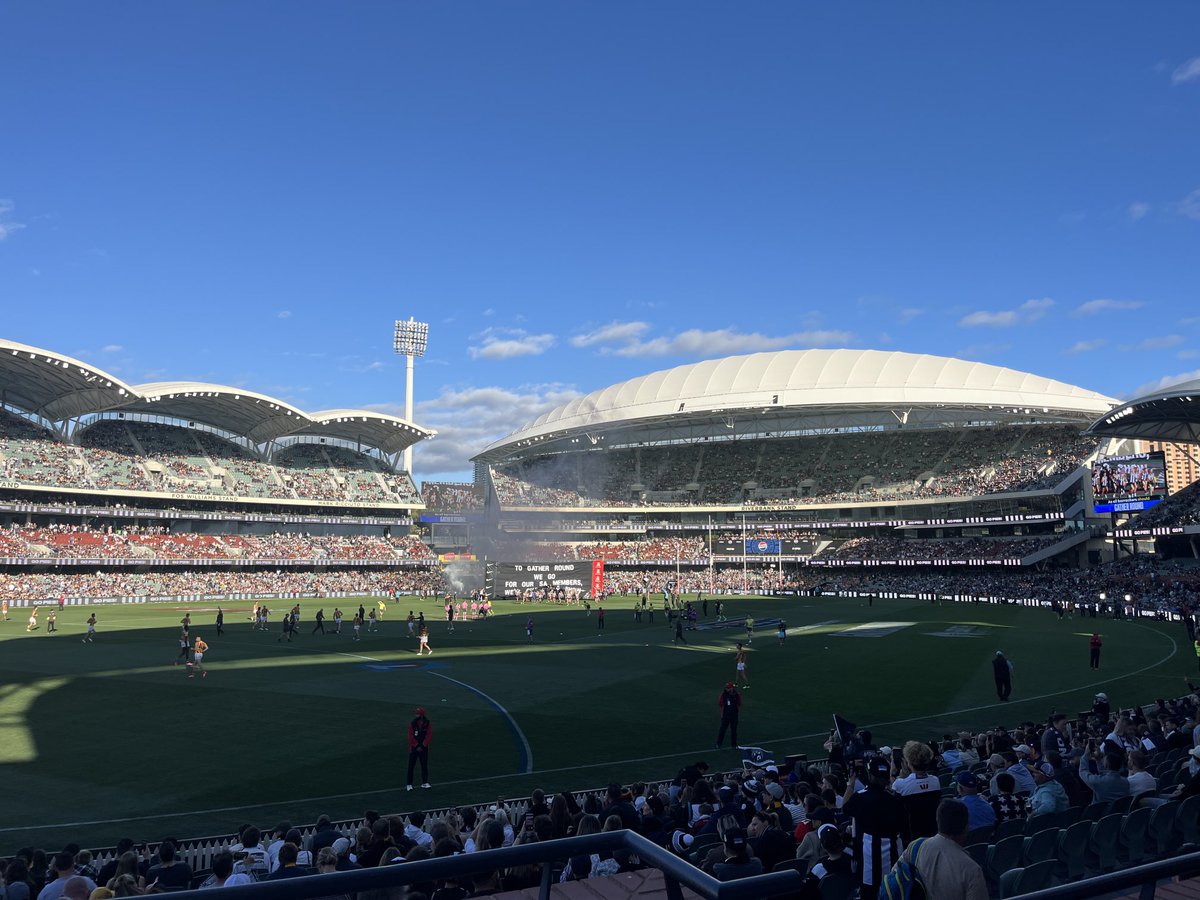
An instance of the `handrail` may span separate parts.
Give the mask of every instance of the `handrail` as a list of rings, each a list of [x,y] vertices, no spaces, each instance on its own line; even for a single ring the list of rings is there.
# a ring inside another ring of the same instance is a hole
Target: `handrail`
[[[1096,876],[1084,880],[1061,885],[1022,895],[1022,900],[1080,900],[1140,887],[1140,900],[1152,900],[1157,882],[1162,879],[1178,876],[1188,878],[1200,876],[1200,851],[1187,854]]]
[[[798,892],[804,879],[797,871],[773,872],[727,882],[722,882],[635,832],[620,830],[437,858],[351,871],[312,875],[223,888],[220,896],[226,900],[289,900],[396,887],[420,881],[434,880],[537,863],[547,863],[579,855],[626,850],[663,872],[669,900],[681,900],[680,885],[685,886],[707,900],[747,900]],[[170,894],[177,900],[203,900],[212,896],[199,889]],[[543,900],[549,897],[550,881],[543,877],[541,892]]]

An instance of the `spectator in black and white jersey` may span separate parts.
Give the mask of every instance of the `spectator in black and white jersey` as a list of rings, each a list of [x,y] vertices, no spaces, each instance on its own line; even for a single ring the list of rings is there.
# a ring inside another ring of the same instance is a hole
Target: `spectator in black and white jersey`
[[[1070,742],[1065,732],[1067,716],[1062,713],[1055,713],[1050,717],[1047,729],[1043,732],[1040,740],[1042,757],[1047,758],[1053,753],[1057,753],[1060,758],[1065,759],[1069,757],[1071,750]]]
[[[888,789],[891,770],[890,761],[881,757],[869,757],[863,761],[865,767],[866,787],[858,792],[853,791],[854,779],[850,780],[844,800],[843,812],[852,819],[854,842],[854,857],[863,897],[874,897],[883,879],[899,857],[904,847],[902,835],[908,829],[908,817],[902,800]]]
[[[801,900],[821,900],[822,896],[821,883],[827,876],[843,874],[848,875],[852,874],[852,857],[840,831],[833,824],[823,824],[814,835],[821,848],[821,856],[808,872],[800,894]]]

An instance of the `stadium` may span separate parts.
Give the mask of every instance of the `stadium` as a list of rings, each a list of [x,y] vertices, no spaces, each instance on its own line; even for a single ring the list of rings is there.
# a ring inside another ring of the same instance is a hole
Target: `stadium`
[[[1193,746],[1197,486],[1172,494],[1154,477],[1097,496],[1095,471],[1128,459],[1157,472],[1141,441],[1195,442],[1200,424],[1188,383],[1125,403],[1083,388],[993,365],[925,355],[867,350],[778,351],[707,361],[641,376],[578,398],[493,441],[475,457],[473,483],[415,482],[401,455],[436,432],[411,421],[354,407],[312,412],[250,389],[193,382],[132,384],[57,352],[0,340],[0,673],[0,750],[11,800],[0,827],[9,849],[79,843],[116,865],[130,843],[158,848],[169,835],[190,868],[182,888],[210,880],[231,845],[251,878],[266,877],[291,837],[315,865],[320,832],[337,833],[364,860],[384,846],[402,851],[418,884],[440,872],[434,839],[498,854],[540,841],[628,827],[672,857],[638,844],[672,884],[708,890],[726,788],[741,799],[720,833],[748,826],[759,871],[781,873],[761,894],[794,893],[823,851],[803,836],[830,820],[863,846],[839,800],[869,760],[886,759],[896,784],[922,783],[904,802],[903,840],[930,834],[930,804],[990,779],[1049,763],[1068,803],[1049,812],[1017,790],[1017,816],[973,829],[969,846],[997,897],[1171,857],[1196,840],[1200,786]],[[488,865],[499,889],[532,889],[565,863],[549,852]],[[713,748],[717,698],[745,644],[738,680],[743,741]],[[433,720],[432,772],[415,794],[404,729],[417,705]],[[1153,788],[1099,801],[1077,763],[1114,774],[1148,774]],[[876,886],[857,869],[819,889],[833,898]],[[271,859],[247,865],[246,823],[262,829]],[[596,835],[600,856],[632,878],[635,865]],[[1001,693],[996,657],[1014,660],[1012,699]],[[1060,747],[1049,715],[1066,711],[1073,729]],[[433,655],[419,655],[414,628],[426,628]],[[191,655],[199,635],[208,643],[203,665]]]

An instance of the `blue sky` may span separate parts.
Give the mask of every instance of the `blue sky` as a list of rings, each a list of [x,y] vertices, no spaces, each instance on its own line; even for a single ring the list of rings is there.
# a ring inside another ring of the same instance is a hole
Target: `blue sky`
[[[126,2],[122,4],[10,2],[0,8],[0,336],[84,357],[133,383],[176,378],[235,384],[277,395],[308,409],[402,404],[403,364],[389,353],[391,320],[413,315],[431,322],[429,355],[417,367],[418,420],[443,432],[416,456],[418,477],[465,472],[468,453],[554,404],[623,379],[689,361],[763,349],[850,346],[951,355],[1024,369],[1119,396],[1200,370],[1200,4],[846,4],[690,2]]]

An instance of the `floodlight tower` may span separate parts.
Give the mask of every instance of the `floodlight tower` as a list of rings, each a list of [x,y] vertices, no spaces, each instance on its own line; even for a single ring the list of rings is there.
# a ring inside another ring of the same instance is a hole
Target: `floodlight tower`
[[[417,322],[412,316],[407,320],[396,320],[394,332],[394,353],[406,356],[405,420],[411,422],[413,418],[413,378],[415,358],[426,353],[429,323]],[[412,449],[411,445],[403,451],[403,468],[412,476]]]

